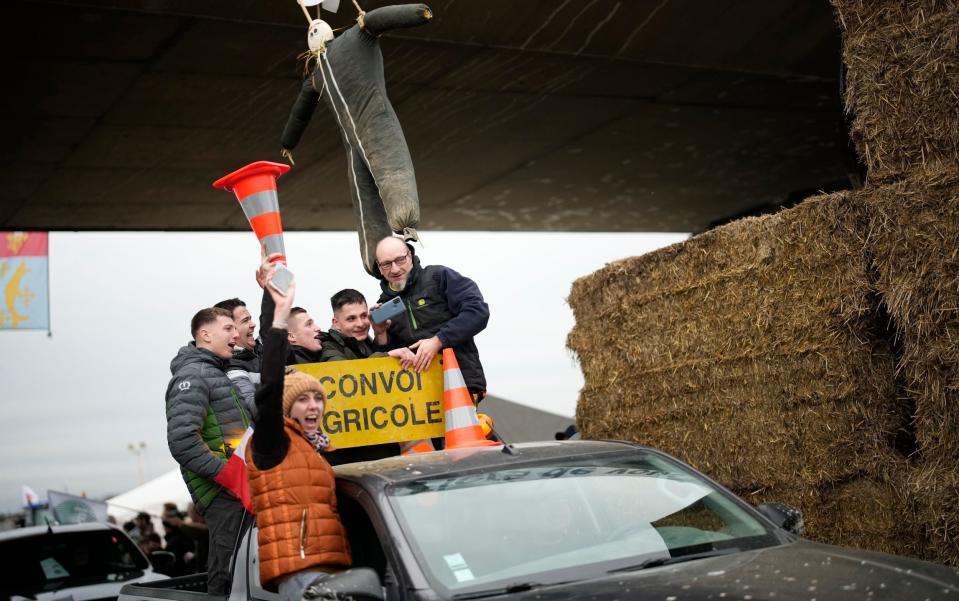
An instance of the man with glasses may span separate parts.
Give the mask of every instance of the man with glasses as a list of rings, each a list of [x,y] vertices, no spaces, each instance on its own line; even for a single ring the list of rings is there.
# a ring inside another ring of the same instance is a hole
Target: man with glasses
[[[379,299],[380,305],[399,295],[405,305],[405,311],[389,321],[387,349],[407,347],[414,352],[413,367],[417,372],[427,369],[438,352],[444,348],[453,348],[466,384],[476,404],[486,396],[486,381],[478,351],[473,338],[485,328],[489,319],[489,308],[475,282],[450,268],[440,265],[422,267],[411,246],[396,237],[386,237],[378,243],[375,251],[377,266],[380,274],[382,294]]]

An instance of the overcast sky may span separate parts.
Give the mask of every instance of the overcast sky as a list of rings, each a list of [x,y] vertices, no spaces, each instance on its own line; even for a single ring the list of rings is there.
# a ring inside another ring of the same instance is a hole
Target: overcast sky
[[[29,485],[43,498],[49,488],[98,498],[122,492],[138,485],[137,458],[127,448],[130,443],[145,442],[144,465],[147,479],[176,467],[166,447],[164,399],[171,357],[189,338],[189,320],[198,309],[234,295],[244,299],[258,319],[260,291],[252,277],[259,260],[259,248],[253,233],[54,233],[50,234],[51,335],[37,331],[0,331],[0,404],[4,422],[0,445],[0,511],[13,511],[21,506],[21,485]],[[421,232],[424,244],[416,249],[424,264],[444,264],[475,280],[491,308],[489,326],[477,339],[491,394],[557,414],[572,416],[583,378],[564,341],[574,322],[566,300],[573,280],[618,259],[639,254],[685,239],[686,234],[620,234]],[[297,304],[305,307],[326,330],[332,317],[328,297],[344,287],[358,288],[373,303],[379,294],[378,282],[362,271],[355,232],[289,233],[285,235],[290,267],[298,277]]]

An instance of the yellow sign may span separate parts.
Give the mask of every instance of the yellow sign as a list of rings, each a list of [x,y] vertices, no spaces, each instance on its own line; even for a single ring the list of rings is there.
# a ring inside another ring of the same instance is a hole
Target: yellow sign
[[[400,368],[399,361],[391,357],[295,365],[295,368],[316,377],[323,385],[328,397],[322,427],[336,448],[344,448],[444,436],[443,385],[443,373],[439,360],[434,360],[429,369],[420,374]]]

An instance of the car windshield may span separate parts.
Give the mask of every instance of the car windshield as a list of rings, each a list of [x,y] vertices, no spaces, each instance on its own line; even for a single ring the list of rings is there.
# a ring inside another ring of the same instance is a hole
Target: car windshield
[[[32,595],[40,592],[60,590],[71,587],[128,580],[138,576],[149,566],[147,560],[126,536],[113,530],[97,530],[44,533],[29,537],[12,539],[0,543],[0,565],[4,565],[3,589],[21,595]]]
[[[544,584],[598,576],[613,570],[637,569],[679,557],[751,549],[776,544],[778,538],[739,504],[705,480],[676,463],[651,452],[637,451],[624,454],[593,456],[532,464],[520,468],[495,470],[410,481],[390,488],[390,499],[404,531],[428,577],[452,593],[540,583]]]

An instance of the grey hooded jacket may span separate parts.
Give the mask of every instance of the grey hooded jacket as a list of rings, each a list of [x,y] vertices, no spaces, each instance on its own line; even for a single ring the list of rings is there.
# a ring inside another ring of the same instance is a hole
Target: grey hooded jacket
[[[168,385],[166,396],[167,438],[171,454],[180,465],[182,474],[195,503],[200,507],[207,508],[222,488],[212,480],[221,470],[250,422],[249,414],[241,397],[225,372],[228,362],[205,349],[197,348],[192,342],[180,349],[170,366],[173,376]]]

